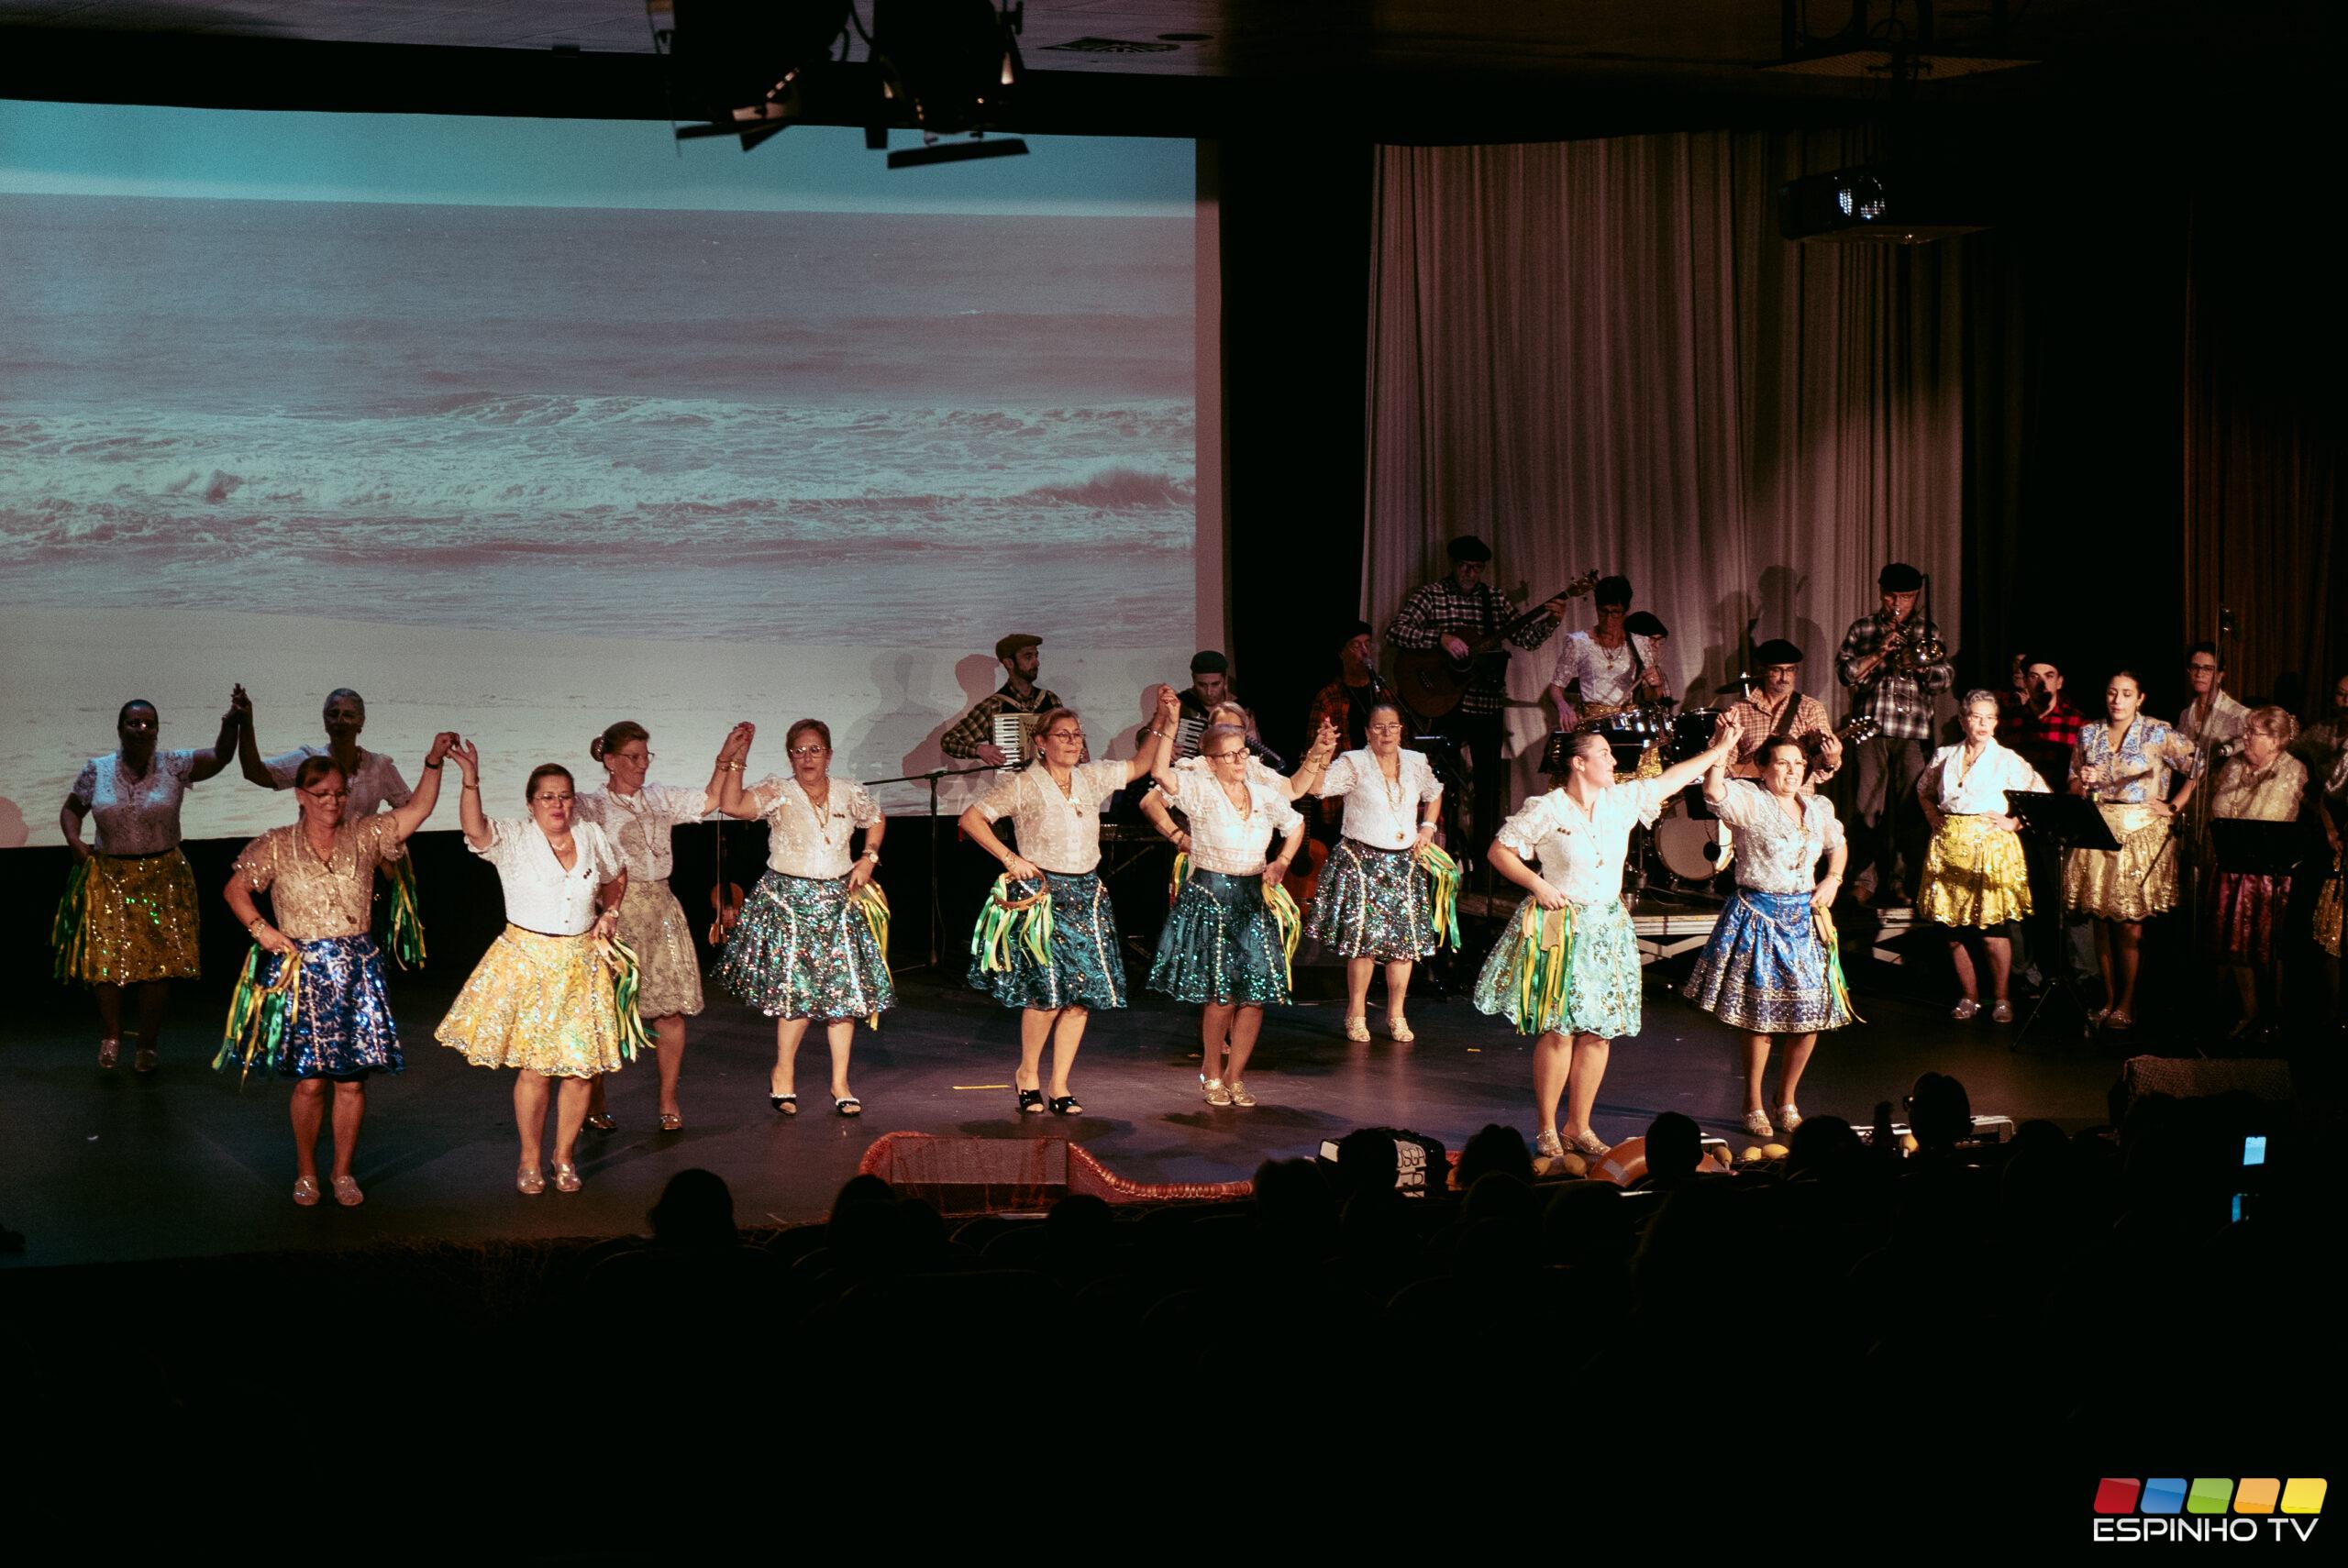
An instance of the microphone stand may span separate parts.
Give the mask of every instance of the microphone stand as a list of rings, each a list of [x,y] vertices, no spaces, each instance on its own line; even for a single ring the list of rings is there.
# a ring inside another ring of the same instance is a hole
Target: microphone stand
[[[942,856],[939,844],[938,783],[942,778],[996,772],[1001,770],[982,765],[973,767],[957,768],[941,767],[918,774],[868,781],[873,786],[905,782],[925,782],[928,788],[929,850],[929,939],[927,957],[924,965],[902,966],[906,970],[921,967],[937,967],[941,961],[940,933],[942,927],[942,910],[940,871]]]

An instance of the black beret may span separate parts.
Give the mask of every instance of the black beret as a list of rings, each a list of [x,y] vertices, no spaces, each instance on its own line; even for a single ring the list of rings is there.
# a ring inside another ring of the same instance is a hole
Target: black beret
[[[1668,637],[1667,627],[1651,612],[1637,611],[1625,617],[1624,625],[1626,632],[1652,638]]]
[[[1190,671],[1194,675],[1209,673],[1224,674],[1228,672],[1228,659],[1222,652],[1212,650],[1202,650],[1194,655],[1190,663]]]
[[[1448,547],[1449,556],[1455,562],[1489,562],[1492,558],[1492,552],[1480,539],[1473,536],[1462,536],[1450,541]]]
[[[1802,651],[1790,642],[1781,638],[1772,638],[1758,645],[1754,648],[1752,657],[1755,668],[1778,665],[1793,665],[1801,663],[1803,658]]]
[[[1922,574],[1914,567],[1903,562],[1894,562],[1882,569],[1878,578],[1879,590],[1888,592],[1905,592],[1920,591],[1922,585]]]

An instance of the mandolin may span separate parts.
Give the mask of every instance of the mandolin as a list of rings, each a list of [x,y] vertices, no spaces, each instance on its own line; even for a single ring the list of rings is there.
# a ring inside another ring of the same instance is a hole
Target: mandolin
[[[1444,647],[1401,651],[1397,658],[1396,683],[1400,696],[1419,714],[1431,721],[1454,710],[1476,679],[1495,660],[1505,666],[1510,640],[1545,618],[1549,599],[1568,599],[1588,595],[1602,575],[1592,568],[1560,592],[1544,599],[1528,611],[1495,630],[1462,637],[1468,647],[1467,657],[1456,659]]]

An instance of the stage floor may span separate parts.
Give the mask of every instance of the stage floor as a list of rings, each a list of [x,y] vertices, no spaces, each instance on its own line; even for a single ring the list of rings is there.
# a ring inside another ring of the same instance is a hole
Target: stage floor
[[[14,1022],[0,1064],[0,1223],[29,1238],[15,1267],[408,1241],[619,1234],[646,1229],[645,1213],[673,1172],[703,1165],[727,1178],[743,1225],[819,1220],[870,1142],[893,1130],[992,1137],[1062,1135],[1080,1143],[1117,1175],[1146,1183],[1244,1180],[1264,1157],[1311,1154],[1322,1141],[1366,1124],[1410,1127],[1456,1147],[1488,1121],[1530,1127],[1530,1044],[1459,998],[1413,994],[1413,1045],[1391,1043],[1374,997],[1370,1044],[1345,1041],[1336,1001],[1274,1010],[1246,1079],[1262,1104],[1251,1110],[1207,1108],[1197,1091],[1196,1012],[1146,994],[1127,1012],[1096,1016],[1074,1076],[1087,1115],[1019,1118],[1012,1109],[1017,1017],[941,977],[908,973],[878,1033],[858,1028],[853,1080],[866,1114],[842,1120],[829,1109],[826,1051],[814,1039],[800,1053],[801,1115],[779,1118],[767,1103],[772,1024],[722,999],[692,1022],[681,1096],[687,1126],[669,1136],[656,1131],[657,1078],[648,1060],[616,1075],[609,1092],[617,1132],[581,1139],[583,1192],[525,1198],[514,1191],[510,1075],[470,1068],[429,1036],[460,976],[393,979],[410,1066],[373,1084],[357,1171],[369,1200],[358,1209],[294,1207],[286,1086],[210,1070],[219,1015],[187,987],[155,1076],[95,1068],[95,1025],[69,1011]],[[1800,1096],[1805,1111],[1862,1119],[1930,1067],[1956,1074],[1979,1113],[2055,1120],[2071,1128],[2100,1121],[2117,1064],[2043,1026],[2021,1053],[2009,1050],[2012,1029],[1950,1021],[1944,1004],[1863,991],[1855,999],[1869,1021],[1822,1040]],[[1651,969],[1644,1032],[1617,1043],[1594,1123],[1611,1140],[1634,1135],[1658,1111],[1678,1109],[1744,1148],[1735,1035],[1665,989],[1684,964]]]

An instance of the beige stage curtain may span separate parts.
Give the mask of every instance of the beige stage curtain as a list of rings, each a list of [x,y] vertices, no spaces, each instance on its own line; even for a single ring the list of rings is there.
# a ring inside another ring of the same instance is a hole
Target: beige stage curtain
[[[1743,637],[1789,636],[1806,651],[1805,687],[1843,712],[1831,662],[1847,624],[1875,607],[1880,565],[1901,558],[1933,575],[1934,614],[1953,641],[1959,617],[1962,418],[1959,241],[1922,248],[1789,244],[1777,233],[1776,189],[1789,177],[1865,160],[1856,138],[1830,135],[1703,133],[1555,144],[1379,149],[1369,336],[1364,613],[1381,632],[1410,588],[1447,569],[1446,540],[1476,533],[1496,550],[1495,583],[1538,599],[1589,567],[1624,574],[1672,633],[1665,658],[1675,691],[1692,705],[1737,672]],[[1542,709],[1555,644],[1512,660],[1511,736],[1523,794],[1551,722]],[[1567,615],[1567,630],[1592,624],[1586,599]]]

